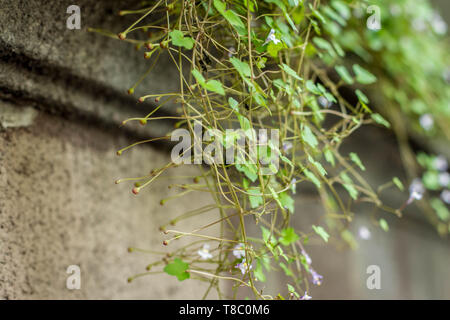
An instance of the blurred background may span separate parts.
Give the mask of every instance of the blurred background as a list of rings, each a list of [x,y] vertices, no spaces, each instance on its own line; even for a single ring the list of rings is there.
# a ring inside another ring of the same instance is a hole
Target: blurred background
[[[144,271],[152,256],[143,252],[127,253],[128,246],[162,251],[162,235],[158,228],[177,213],[209,204],[210,200],[199,195],[182,198],[161,207],[159,201],[174,192],[167,188],[171,176],[136,197],[130,191],[129,185],[113,184],[117,178],[138,176],[170,160],[169,148],[162,144],[136,148],[117,158],[116,151],[139,139],[163,135],[172,130],[173,122],[163,122],[144,127],[134,125],[118,128],[123,119],[147,114],[155,106],[150,103],[137,106],[135,99],[125,92],[143,73],[143,52],[113,39],[86,32],[89,26],[120,32],[131,22],[115,13],[137,1],[76,1],[81,10],[81,30],[66,29],[67,9],[72,1],[0,0],[0,167],[0,299],[194,299],[202,297],[207,284],[191,281],[180,282],[165,274],[143,277],[127,284],[127,278]],[[354,249],[332,241],[326,246],[321,242],[309,241],[308,250],[316,270],[325,277],[322,285],[311,289],[310,295],[317,299],[450,299],[450,239],[440,235],[415,204],[407,207],[402,218],[380,213],[389,225],[388,233],[373,224],[371,210],[361,204],[354,207],[355,218],[350,227],[358,241]],[[357,151],[367,169],[364,175],[371,185],[378,186],[391,180],[394,175],[407,181],[396,138],[392,132],[381,127],[366,126],[344,144],[344,152]],[[325,214],[314,190],[304,187],[297,190],[295,228],[316,223]],[[161,62],[151,77],[147,78],[142,85],[142,92],[158,92],[176,87],[170,63]],[[81,290],[68,290],[66,286],[67,268],[70,264],[81,267]],[[378,265],[381,271],[381,289],[369,290],[366,285],[369,265]],[[408,197],[408,193],[389,190],[383,194],[383,200],[393,207],[400,207]],[[284,279],[273,275],[264,285],[268,294],[284,289]],[[432,3],[446,21],[450,23],[450,1],[436,0]],[[169,175],[190,176],[195,168],[185,166]],[[161,114],[171,114],[169,105]],[[449,145],[440,145],[449,155]]]

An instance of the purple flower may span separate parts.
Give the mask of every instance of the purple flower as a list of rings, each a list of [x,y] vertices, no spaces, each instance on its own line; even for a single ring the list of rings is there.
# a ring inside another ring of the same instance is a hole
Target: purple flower
[[[283,147],[282,145],[283,150],[285,153],[293,147],[293,144],[291,142],[287,141],[285,142],[283,142]]]
[[[293,194],[296,194],[296,183],[297,181],[294,177],[291,181],[291,190]]]
[[[450,174],[447,172],[446,172],[439,173],[438,178],[438,179],[440,186],[445,187],[447,187],[449,185],[450,181]]]
[[[312,298],[312,297],[308,295],[306,291],[305,292],[304,294],[301,298],[300,296],[300,300],[311,300]]]
[[[209,251],[210,246],[208,244],[204,244],[203,248],[198,251],[198,253],[200,256],[202,260],[207,260],[212,258],[213,257],[211,253]]]
[[[268,36],[267,37],[265,43],[262,45],[264,45],[272,41],[275,43],[273,44],[277,44],[281,41],[280,40],[276,38],[275,34],[275,30],[273,29],[271,29]]]
[[[234,256],[239,259],[244,258],[246,254],[245,253],[245,248],[243,244],[239,244],[235,246],[232,253],[233,253]]]
[[[409,188],[410,194],[408,201],[407,199],[407,204],[409,204],[413,202],[414,200],[418,200],[422,199],[423,195],[425,191],[424,187],[420,179],[418,178],[417,178],[413,180]]]
[[[447,159],[442,155],[440,155],[436,157],[433,162],[433,166],[436,170],[441,171],[446,171],[448,168],[448,164]]]
[[[419,120],[420,124],[424,130],[428,131],[432,129],[434,125],[434,121],[433,117],[429,114],[425,114],[421,116]]]
[[[319,96],[317,100],[320,106],[324,108],[328,108],[331,107],[332,103],[333,102],[331,102],[326,98],[322,96]]]
[[[360,226],[358,233],[360,238],[364,240],[369,240],[371,236],[371,232],[370,231],[367,227],[363,226],[361,228]]]
[[[312,277],[312,281],[314,285],[320,286],[322,283],[323,276],[317,273],[315,270],[311,268],[310,271]]]
[[[252,266],[247,264],[245,259],[243,259],[242,262],[236,265],[235,268],[239,268],[241,271],[241,272],[243,275],[251,269],[252,269]]]
[[[444,190],[442,191],[440,196],[443,201],[448,204],[450,204],[450,190]]]
[[[305,258],[306,263],[309,265],[311,265],[312,261],[310,257],[307,253],[307,252],[302,249],[301,253]]]

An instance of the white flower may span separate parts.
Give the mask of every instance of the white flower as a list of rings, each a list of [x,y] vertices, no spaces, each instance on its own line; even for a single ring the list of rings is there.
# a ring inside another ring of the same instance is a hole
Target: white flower
[[[296,178],[293,178],[291,181],[291,190],[293,194],[296,194],[296,182],[297,182]]]
[[[446,33],[447,31],[447,25],[440,15],[438,14],[440,13],[435,12],[433,15],[432,22],[431,20],[431,25],[434,31],[438,34],[442,35]]]
[[[389,8],[390,13],[394,16],[398,16],[402,12],[402,8],[398,5],[391,5]]]
[[[236,258],[240,259],[245,257],[245,248],[243,244],[239,244],[234,247],[233,254]]]
[[[450,204],[450,190],[443,190],[440,196],[443,201],[448,204]]]
[[[311,300],[312,298],[312,297],[308,295],[306,291],[305,290],[304,296],[301,297],[300,300]]]
[[[210,246],[208,244],[204,244],[203,248],[198,251],[198,253],[200,256],[202,260],[207,260],[212,258],[213,257],[211,253],[209,251]]]
[[[423,195],[423,194],[425,191],[424,187],[420,179],[419,178],[415,178],[417,179],[414,179],[409,188],[410,196],[408,200],[407,199],[407,204],[409,204],[413,202],[414,200],[418,200],[422,199]]]
[[[439,173],[438,178],[439,183],[441,187],[447,187],[449,185],[450,181],[450,174],[447,172],[441,172],[443,173]]]
[[[271,29],[268,36],[267,37],[265,43],[262,45],[264,45],[270,42],[271,41],[275,42],[273,43],[275,44],[279,44],[277,43],[282,42],[280,40],[276,38],[275,34],[275,30],[273,29]]]
[[[420,32],[426,30],[427,26],[425,20],[421,18],[416,18],[412,20],[412,25],[413,29]]]
[[[363,226],[361,228],[360,226],[358,233],[360,238],[364,240],[368,240],[371,238],[371,234],[370,230],[367,227]]]
[[[253,268],[252,267],[252,266],[247,264],[245,259],[243,259],[242,262],[236,265],[237,266],[235,267],[240,269],[242,274],[244,274]]]
[[[434,125],[434,121],[432,116],[429,114],[425,114],[421,116],[419,120],[420,124],[424,130],[428,131],[432,129]]]
[[[331,107],[332,103],[329,100],[322,96],[319,96],[317,100],[320,106],[324,108],[328,108]]]
[[[439,171],[446,171],[448,168],[448,163],[446,159],[443,155],[439,155],[434,159],[433,164],[434,168]]]

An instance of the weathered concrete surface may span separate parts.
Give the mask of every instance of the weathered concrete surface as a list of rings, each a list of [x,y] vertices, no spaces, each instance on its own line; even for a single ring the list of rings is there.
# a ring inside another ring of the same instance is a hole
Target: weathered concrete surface
[[[107,132],[79,123],[74,123],[41,113],[31,127],[10,129],[0,133],[0,299],[71,299],[76,298],[99,299],[151,299],[201,298],[205,284],[192,281],[180,282],[174,277],[160,274],[139,278],[127,284],[127,277],[144,272],[146,265],[154,260],[154,255],[139,253],[127,253],[127,246],[133,246],[152,250],[169,251],[161,244],[165,236],[157,229],[161,225],[168,222],[171,216],[211,203],[208,198],[192,195],[180,200],[170,201],[163,207],[159,205],[160,199],[176,192],[167,189],[168,177],[175,175],[189,175],[193,168],[186,167],[169,172],[162,181],[134,196],[130,191],[132,186],[128,184],[113,184],[116,178],[139,176],[170,161],[168,155],[152,148],[142,147],[117,157],[114,151],[130,143],[117,133]],[[81,269],[81,290],[66,290],[66,270],[69,265],[79,265]],[[212,212],[206,216],[202,215],[202,224],[209,221],[216,215]],[[185,230],[191,230],[188,223]],[[0,101],[0,108],[5,107]]]
[[[136,51],[133,45],[95,33],[87,32],[89,26],[118,33],[134,22],[135,16],[118,17],[118,13],[120,9],[133,8],[138,1],[96,1],[82,0],[76,2],[81,10],[81,30],[69,30],[66,26],[66,20],[70,15],[66,13],[67,6],[74,4],[70,1],[51,2],[39,0],[24,1],[6,0],[1,2],[0,19],[0,93],[0,97],[12,100],[25,100],[29,103],[46,111],[72,117],[78,116],[100,120],[106,125],[117,125],[127,118],[147,115],[150,104],[137,105],[137,100],[140,95],[173,91],[179,84],[171,78],[171,73],[174,69],[167,59],[160,59],[150,76],[146,78],[136,90],[135,96],[129,96],[125,93],[145,72],[152,61],[144,60],[144,51]],[[133,128],[134,131],[153,136],[166,133],[168,129],[166,122],[161,121],[145,128]],[[174,106],[169,104],[164,107],[162,113],[170,112]]]

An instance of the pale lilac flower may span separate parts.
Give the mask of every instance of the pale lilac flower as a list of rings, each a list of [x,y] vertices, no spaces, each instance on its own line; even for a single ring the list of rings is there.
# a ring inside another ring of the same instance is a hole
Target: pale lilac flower
[[[285,153],[290,150],[293,146],[293,144],[289,141],[285,141],[287,142],[283,142],[283,147],[282,145],[283,150]]]
[[[445,69],[442,73],[442,76],[444,80],[448,83],[450,83],[450,68]]]
[[[424,130],[428,131],[432,129],[434,125],[434,121],[432,116],[429,114],[425,114],[421,116],[419,120],[420,124]]]
[[[264,45],[270,42],[271,41],[275,42],[273,43],[275,44],[279,44],[277,43],[282,42],[280,40],[276,38],[275,34],[275,30],[273,29],[271,29],[268,36],[267,37],[265,43],[262,45]]]
[[[317,273],[314,269],[310,268],[310,272],[312,277],[312,281],[314,285],[320,286],[322,283],[323,276]]]
[[[296,178],[293,178],[291,181],[291,190],[293,194],[296,194],[296,182],[297,182]]]
[[[434,11],[433,17],[431,23],[431,25],[434,31],[438,34],[442,35],[446,33],[448,28],[446,23],[442,18],[439,13],[435,12]]]
[[[332,104],[333,103],[329,101],[329,100],[322,96],[319,96],[317,100],[320,106],[324,108],[328,108],[331,107]]]
[[[394,16],[398,16],[402,12],[402,8],[398,5],[391,5],[389,9],[390,13]]]
[[[198,253],[200,256],[202,260],[207,260],[212,258],[213,257],[211,253],[209,251],[210,246],[208,244],[204,244],[203,248],[198,251]]]
[[[236,268],[239,268],[242,274],[244,274],[253,268],[252,267],[251,265],[249,266],[246,261],[247,260],[243,259],[242,262],[236,265]]]
[[[448,168],[448,164],[447,159],[442,155],[440,155],[436,157],[433,162],[433,166],[436,170],[441,171],[446,171]]]
[[[414,179],[409,188],[410,195],[408,201],[407,199],[407,204],[409,204],[413,202],[414,200],[418,200],[422,199],[423,195],[425,191],[424,187],[420,179],[419,178],[415,178],[417,179]]]
[[[442,191],[440,196],[443,201],[448,204],[450,204],[450,190],[444,190]]]
[[[300,300],[311,300],[312,298],[312,297],[308,295],[306,291],[305,292],[304,294],[301,298],[300,296]]]
[[[447,187],[449,185],[450,181],[450,174],[447,172],[441,172],[443,173],[439,173],[438,178],[439,183],[441,187]]]
[[[358,233],[360,238],[364,240],[368,240],[371,238],[371,234],[370,230],[367,227],[363,226],[361,228],[360,226]]]
[[[307,252],[302,249],[301,253],[305,258],[306,263],[309,265],[311,265],[312,261],[312,260],[308,254],[307,253]]]
[[[427,26],[425,20],[421,18],[416,18],[412,20],[412,25],[413,29],[420,32],[426,30]]]
[[[232,253],[233,253],[234,256],[239,259],[245,257],[245,248],[243,244],[239,244],[235,246]]]
[[[229,49],[228,56],[230,59],[236,52],[236,51],[234,47],[230,47]]]

